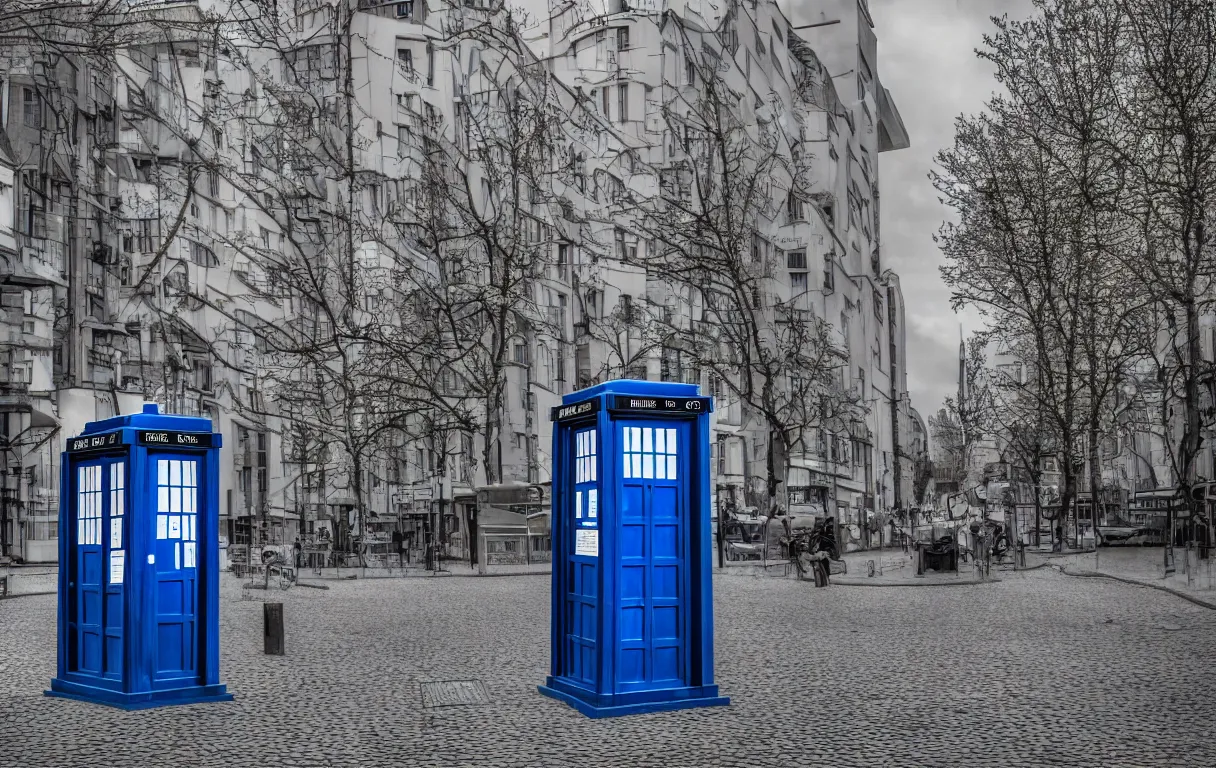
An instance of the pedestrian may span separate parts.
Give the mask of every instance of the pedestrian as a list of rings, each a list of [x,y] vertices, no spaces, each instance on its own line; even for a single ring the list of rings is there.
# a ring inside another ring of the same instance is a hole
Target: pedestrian
[[[399,567],[403,566],[404,558],[404,538],[400,530],[394,529],[391,536],[394,549],[398,555]]]
[[[302,567],[302,545],[299,536],[296,535],[293,548],[295,566],[298,568]]]

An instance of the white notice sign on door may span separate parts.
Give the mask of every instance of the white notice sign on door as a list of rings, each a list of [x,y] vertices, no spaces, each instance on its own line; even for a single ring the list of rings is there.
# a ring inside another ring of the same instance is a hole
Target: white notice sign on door
[[[576,532],[576,548],[575,555],[582,556],[598,557],[598,530],[592,529],[578,529]]]

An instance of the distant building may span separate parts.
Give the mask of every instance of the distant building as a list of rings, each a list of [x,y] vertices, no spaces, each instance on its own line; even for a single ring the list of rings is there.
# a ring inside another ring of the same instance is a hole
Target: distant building
[[[718,502],[749,506],[766,454],[767,432],[718,379],[690,365],[682,351],[628,332],[609,344],[603,328],[623,315],[685,311],[633,258],[647,243],[617,220],[573,226],[602,185],[625,184],[623,172],[603,161],[626,153],[658,166],[679,155],[681,137],[664,135],[657,116],[671,88],[693,87],[673,24],[697,31],[698,47],[727,63],[733,84],[747,90],[808,157],[812,203],[792,198],[754,233],[753,253],[771,267],[770,296],[831,323],[842,362],[839,386],[858,393],[866,415],[848,429],[822,432],[788,460],[790,506],[801,513],[828,514],[860,530],[913,503],[913,465],[927,448],[925,428],[908,401],[904,298],[898,277],[882,260],[878,155],[910,145],[893,97],[880,81],[873,21],[863,0],[745,4],[674,0],[651,12],[613,1],[603,12],[538,9],[548,33],[520,61],[473,43],[445,44],[444,30],[486,10],[478,3],[359,1],[345,42],[361,63],[352,73],[352,171],[365,186],[352,214],[369,233],[358,260],[359,280],[378,286],[357,297],[358,311],[373,315],[394,302],[391,263],[409,258],[423,271],[442,268],[387,223],[388,213],[419,205],[410,188],[436,145],[463,147],[473,108],[500,98],[491,73],[516,66],[546,72],[560,84],[550,94],[566,112],[599,126],[594,139],[569,147],[572,179],[559,190],[569,210],[523,205],[520,223],[545,255],[522,289],[530,297],[520,331],[510,339],[498,433],[492,440],[479,430],[406,434],[370,454],[358,477],[365,515],[353,500],[354,470],[327,448],[315,418],[286,410],[271,329],[304,337],[333,330],[273,265],[276,255],[309,247],[298,231],[334,213],[335,179],[314,180],[309,199],[289,206],[276,187],[284,94],[305,93],[316,103],[319,147],[346,118],[338,114],[335,2],[317,2],[286,23],[281,57],[237,37],[218,47],[199,37],[200,7],[188,2],[127,11],[131,21],[155,21],[139,44],[126,47],[106,67],[70,54],[53,62],[33,48],[16,46],[0,56],[0,200],[0,331],[10,341],[0,362],[0,404],[7,443],[0,465],[0,555],[44,561],[56,558],[59,454],[63,439],[91,421],[134,411],[147,399],[172,412],[210,417],[226,442],[220,482],[221,535],[231,544],[285,541],[326,528],[386,540],[389,526],[431,531],[465,551],[478,488],[488,484],[481,457],[490,454],[500,483],[548,484],[551,407],[572,390],[614,377],[692,381],[717,399],[711,465]],[[479,206],[498,191],[483,187],[471,192]],[[67,141],[59,119],[80,125]],[[455,398],[467,382],[443,381]]]

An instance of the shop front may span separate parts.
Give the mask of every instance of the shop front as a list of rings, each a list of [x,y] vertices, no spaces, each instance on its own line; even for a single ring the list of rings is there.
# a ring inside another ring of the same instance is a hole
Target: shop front
[[[502,565],[526,565],[551,562],[550,496],[548,484],[508,484],[477,488],[476,505],[470,524],[470,541],[477,543],[470,555],[470,563],[484,573],[487,566]]]

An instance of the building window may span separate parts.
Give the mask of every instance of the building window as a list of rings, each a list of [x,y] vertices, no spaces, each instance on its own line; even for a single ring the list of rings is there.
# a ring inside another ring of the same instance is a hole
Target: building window
[[[682,381],[683,377],[682,372],[682,364],[679,350],[671,347],[664,346],[661,350],[661,360],[660,381],[673,382]]]
[[[685,84],[692,86],[696,84],[696,66],[694,61],[691,57],[685,56],[684,63]]]
[[[623,83],[618,86],[618,99],[619,121],[626,122],[629,120],[628,107],[628,83]]]
[[[623,319],[627,322],[633,322],[634,318],[634,311],[633,307],[632,296],[628,294],[622,294],[620,298],[620,303]]]
[[[528,365],[528,348],[526,344],[522,343],[515,343],[513,350],[513,361],[517,364],[524,365]]]
[[[617,47],[619,51],[628,50],[630,46],[629,33],[630,35],[629,28],[624,26],[617,29]]]
[[[41,117],[40,102],[37,94],[33,88],[22,88],[23,98],[23,122],[26,127],[37,129],[41,127]]]
[[[617,258],[624,261],[626,257],[626,239],[624,230],[617,228],[615,231],[615,250]]]
[[[610,88],[606,85],[602,90],[602,112],[606,119],[611,119],[610,112]]]
[[[831,254],[826,254],[824,258],[824,278],[823,285],[824,289],[829,291],[834,289],[834,262]]]
[[[398,61],[407,72],[412,73],[414,68],[413,65],[412,50],[407,48],[399,48],[397,52]],[[401,8],[404,4],[397,5],[399,16]]]
[[[427,79],[426,83],[429,87],[434,85],[434,77],[435,61],[434,48],[432,44],[428,42],[426,47],[427,67]]]
[[[414,8],[414,0],[406,0],[405,2],[401,2],[396,5],[396,16],[399,18],[412,17]]]
[[[790,221],[804,221],[804,216],[803,201],[797,198],[792,189],[787,198],[787,214]]]
[[[190,241],[190,250],[191,260],[194,264],[205,267],[219,267],[219,260],[211,249],[199,243]]]
[[[791,293],[795,296],[805,293],[808,289],[808,276],[806,272],[790,272]]]

